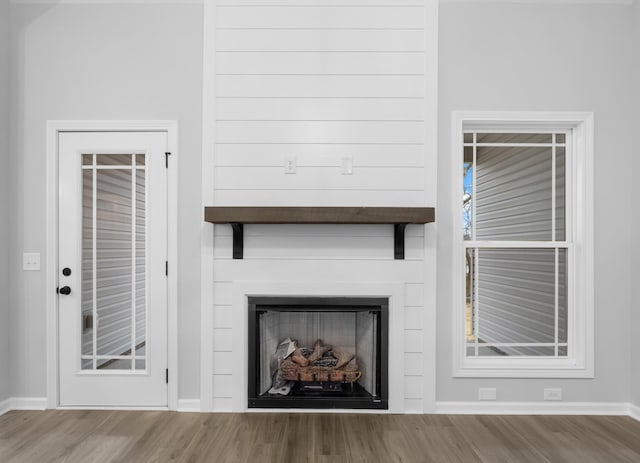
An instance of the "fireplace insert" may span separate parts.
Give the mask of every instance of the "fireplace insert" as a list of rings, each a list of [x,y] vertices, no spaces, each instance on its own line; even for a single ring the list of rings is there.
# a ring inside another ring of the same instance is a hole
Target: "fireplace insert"
[[[248,303],[248,408],[388,409],[388,298],[338,297],[250,297]]]

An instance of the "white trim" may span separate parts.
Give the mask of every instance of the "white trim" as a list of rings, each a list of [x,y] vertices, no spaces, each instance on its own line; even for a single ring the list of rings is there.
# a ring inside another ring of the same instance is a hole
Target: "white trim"
[[[438,414],[501,415],[629,415],[629,404],[613,402],[568,402],[562,403],[540,402],[438,402],[436,409]]]
[[[432,160],[428,168],[424,168],[424,202],[428,205],[437,205],[437,188],[435,180],[437,179],[438,125],[438,75],[439,5],[437,1],[425,1],[425,20],[424,57],[426,64],[425,69],[432,69],[437,71],[428,73],[425,77],[425,140],[430,140],[425,145],[426,155]],[[423,346],[422,350],[423,362],[423,387],[422,410],[417,412],[431,412],[435,411],[437,383],[436,377],[437,353],[437,325],[436,321],[437,293],[437,223],[424,224],[424,251],[423,260],[424,264],[423,297],[424,302],[423,311]],[[405,414],[414,412],[405,410]]]
[[[594,237],[594,221],[593,217],[594,197],[594,149],[593,142],[594,126],[593,113],[579,112],[545,112],[453,111],[452,116],[452,154],[449,161],[451,192],[451,217],[454,230],[462,230],[462,214],[458,213],[461,203],[460,198],[462,177],[463,131],[488,130],[502,130],[525,131],[573,129],[573,138],[566,141],[581,155],[572,157],[567,172],[573,203],[566,211],[574,237],[569,247],[574,250],[571,254],[569,291],[572,306],[581,308],[581,312],[571,311],[569,342],[572,358],[468,358],[465,353],[464,314],[459,308],[460,302],[464,300],[464,244],[461,232],[454,234],[452,249],[453,313],[452,317],[453,377],[485,377],[594,378]],[[546,246],[551,247],[555,244],[565,248],[562,242],[546,242]],[[486,245],[503,246],[500,242]]]
[[[391,281],[371,282],[321,281],[279,281],[237,281],[233,283],[233,311],[234,315],[233,326],[234,337],[233,342],[233,386],[232,412],[252,412],[257,409],[247,409],[247,357],[246,353],[248,332],[247,315],[248,296],[299,296],[312,297],[316,296],[331,297],[389,297],[388,376],[388,410],[382,411],[378,410],[377,413],[404,413],[404,407],[404,283]],[[330,410],[319,410],[325,413]]]
[[[48,409],[47,405],[48,401],[46,397],[14,397],[9,399],[10,403],[10,410],[33,410],[42,411]]]
[[[0,416],[7,412],[11,410],[11,399],[9,398],[2,401],[0,401]]]
[[[208,1],[204,3],[203,20],[203,32],[204,36],[203,51],[203,84],[202,171],[201,185],[202,193],[202,212],[205,207],[214,205],[214,177],[215,99],[215,1]],[[200,396],[202,411],[213,411],[213,348],[214,276],[213,272],[214,262],[214,225],[203,221],[201,227],[201,293],[200,376]]]
[[[556,5],[587,5],[592,4],[615,5],[633,5],[633,0],[440,0],[440,3],[454,3],[477,4],[533,4]]]
[[[55,408],[59,407],[58,346],[58,314],[56,293],[58,269],[58,217],[58,136],[60,132],[70,131],[103,132],[107,131],[140,132],[150,131],[167,133],[167,148],[172,154],[169,158],[169,168],[167,174],[168,226],[167,235],[167,249],[170,266],[168,278],[167,297],[167,364],[170,372],[168,387],[168,409],[173,410],[177,408],[178,386],[178,274],[178,238],[177,234],[178,214],[178,121],[164,121],[158,120],[140,121],[94,120],[88,121],[59,120],[46,122],[47,141],[46,174],[46,227],[47,237],[45,254],[46,258],[46,330],[47,362],[47,387],[46,408]]]
[[[629,406],[628,415],[632,418],[638,421],[640,421],[640,406],[630,403]]]
[[[104,4],[203,4],[204,0],[10,0],[10,3],[15,4],[45,4],[56,5],[61,4],[84,5],[86,6]]]
[[[68,4],[85,5],[108,4],[204,4],[208,3],[203,0],[9,0],[13,4]],[[632,5],[634,0],[440,0],[440,3],[494,4],[514,3],[515,4],[536,4],[557,5],[576,4],[574,5],[587,4],[624,5]],[[319,1],[315,3],[323,3]]]
[[[201,412],[201,403],[200,399],[179,399],[177,406],[177,411],[182,412]]]
[[[167,186],[168,209],[167,214],[168,223],[167,236],[167,257],[169,264],[167,279],[167,302],[168,306],[167,321],[167,362],[169,371],[168,392],[168,410],[175,410],[178,404],[179,382],[179,349],[178,328],[179,324],[178,309],[178,272],[180,261],[178,249],[179,199],[179,144],[178,139],[179,129],[177,121],[168,121],[165,126],[167,134],[167,142],[168,150],[171,154],[168,159]]]

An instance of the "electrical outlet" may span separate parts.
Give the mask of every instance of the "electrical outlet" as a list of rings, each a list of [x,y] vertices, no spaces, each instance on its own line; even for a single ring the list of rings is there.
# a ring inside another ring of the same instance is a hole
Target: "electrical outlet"
[[[479,388],[479,400],[496,400],[496,388]]]
[[[558,401],[562,400],[562,389],[560,388],[545,388],[544,391],[544,400],[547,401]]]
[[[297,160],[295,156],[287,156],[285,159],[285,164],[284,168],[285,170],[285,174],[294,174],[296,173],[297,165]]]
[[[38,271],[41,269],[40,258],[40,253],[28,253],[26,251],[23,255],[23,270],[32,271]]]

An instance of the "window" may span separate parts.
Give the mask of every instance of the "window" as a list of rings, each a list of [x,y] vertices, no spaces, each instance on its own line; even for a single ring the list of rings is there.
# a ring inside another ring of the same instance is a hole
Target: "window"
[[[592,164],[592,119],[590,114],[454,113],[455,142],[454,195],[459,235],[454,247],[455,296],[454,337],[456,357],[453,371],[458,376],[593,377],[593,365]]]

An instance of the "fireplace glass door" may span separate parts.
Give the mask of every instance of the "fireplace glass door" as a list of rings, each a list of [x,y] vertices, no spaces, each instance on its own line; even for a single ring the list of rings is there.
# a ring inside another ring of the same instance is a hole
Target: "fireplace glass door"
[[[359,408],[386,409],[388,405],[387,390],[388,300],[380,298],[260,298],[249,298],[248,386],[249,408]]]

